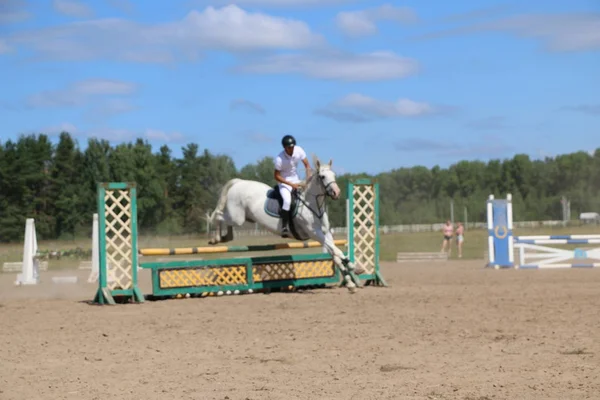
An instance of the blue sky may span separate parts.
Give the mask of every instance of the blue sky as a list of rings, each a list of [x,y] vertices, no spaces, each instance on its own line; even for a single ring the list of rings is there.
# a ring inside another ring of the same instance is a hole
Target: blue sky
[[[445,1],[289,0],[185,0],[181,1],[77,0],[0,1],[1,142],[24,134],[44,132],[55,139],[62,129],[72,133],[83,149],[89,137],[107,138],[114,144],[143,137],[157,148],[166,143],[177,157],[187,143],[194,142],[214,153],[230,154],[238,167],[280,152],[280,138],[289,132],[308,152],[326,160],[332,158],[337,171],[375,173],[405,166],[446,166],[461,160],[485,160],[525,153],[535,158],[600,147],[600,53],[600,3],[596,0],[503,2],[480,0]]]

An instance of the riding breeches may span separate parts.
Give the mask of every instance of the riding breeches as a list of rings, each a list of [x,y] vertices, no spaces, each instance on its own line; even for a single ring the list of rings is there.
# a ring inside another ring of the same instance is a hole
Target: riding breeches
[[[288,184],[279,183],[279,190],[283,200],[282,209],[288,211],[290,210],[291,204],[291,194],[292,190],[291,186],[287,185]]]

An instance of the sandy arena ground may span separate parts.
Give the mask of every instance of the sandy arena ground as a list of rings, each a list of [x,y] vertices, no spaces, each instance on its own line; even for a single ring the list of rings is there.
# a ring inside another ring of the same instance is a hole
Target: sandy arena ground
[[[483,261],[441,263],[383,264],[382,271],[391,288],[366,288],[352,296],[343,288],[313,290],[301,293],[280,293],[148,302],[142,305],[95,306],[87,303],[95,292],[96,284],[51,284],[49,275],[78,275],[84,283],[89,271],[73,271],[42,274],[43,283],[35,287],[13,287],[14,274],[0,276],[0,400],[77,399],[283,399],[459,399],[463,400],[520,399],[600,399],[600,270],[499,271],[482,269]],[[142,289],[149,294],[148,277],[143,276]]]

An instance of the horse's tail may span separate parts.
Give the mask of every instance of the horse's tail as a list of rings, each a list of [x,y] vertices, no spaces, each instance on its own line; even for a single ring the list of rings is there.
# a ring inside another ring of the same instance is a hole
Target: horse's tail
[[[216,216],[222,213],[225,207],[228,193],[230,188],[238,182],[242,180],[238,178],[232,178],[226,183],[221,190],[219,198],[215,209],[212,213],[209,218],[211,223],[215,220]]]

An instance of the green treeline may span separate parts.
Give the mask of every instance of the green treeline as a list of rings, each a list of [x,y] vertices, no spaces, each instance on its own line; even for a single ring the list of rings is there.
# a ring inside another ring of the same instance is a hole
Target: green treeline
[[[162,146],[156,152],[144,139],[112,146],[105,140],[89,139],[85,151],[81,149],[69,133],[63,132],[57,144],[52,143],[47,135],[22,135],[15,141],[0,142],[0,242],[22,240],[26,218],[35,218],[39,240],[69,238],[88,235],[91,230],[92,215],[96,210],[96,182],[119,181],[136,182],[138,189],[138,217],[141,234],[204,234],[206,227],[205,213],[212,211],[222,184],[233,177],[259,180],[273,186],[273,159],[268,157],[238,170],[230,156],[213,154],[193,143],[183,147],[182,158],[174,158],[168,146]],[[600,147],[593,156],[583,151],[535,161],[524,155],[518,155],[511,159],[486,162],[462,161],[446,169],[435,167],[431,169],[419,166],[398,169],[376,175],[380,183],[381,225],[432,223],[442,222],[450,217],[450,199],[454,200],[455,220],[463,220],[463,210],[468,210],[468,222],[485,222],[485,201],[490,193],[503,198],[508,191],[513,194],[515,220],[535,220],[562,219],[560,199],[565,195],[571,202],[571,215],[575,220],[581,212],[600,211]],[[334,226],[343,226],[345,222],[345,201],[329,201],[329,212]],[[370,176],[346,174],[337,177],[345,196],[347,179]]]

